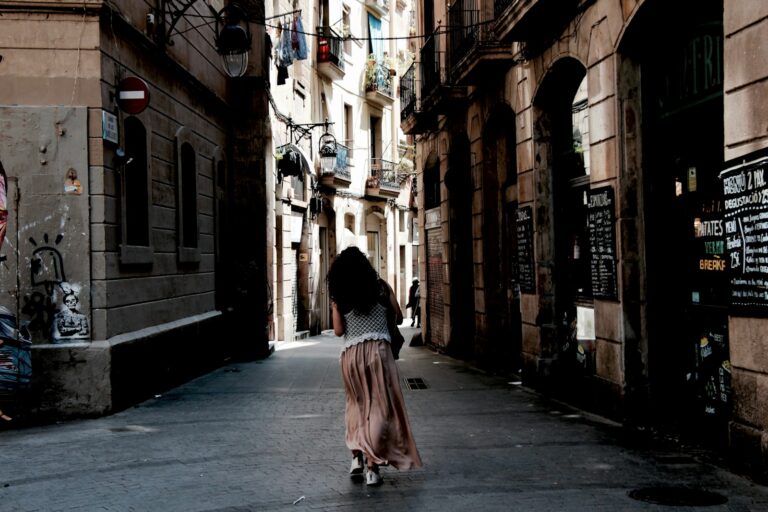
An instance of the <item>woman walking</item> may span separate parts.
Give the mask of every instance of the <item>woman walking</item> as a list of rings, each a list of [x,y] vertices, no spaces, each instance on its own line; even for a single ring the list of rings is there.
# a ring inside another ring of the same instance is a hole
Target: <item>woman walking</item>
[[[380,279],[364,254],[357,247],[349,247],[340,253],[333,263],[328,274],[328,282],[331,299],[334,331],[337,336],[343,336],[345,341],[340,360],[346,395],[345,423],[346,427],[346,444],[353,456],[350,473],[354,477],[365,475],[366,485],[379,485],[383,482],[378,467],[386,465],[402,470],[420,467],[422,463],[411,432],[399,381],[399,374],[390,346],[390,337],[387,320],[388,307],[396,313],[396,325],[402,321],[402,314],[389,285]]]

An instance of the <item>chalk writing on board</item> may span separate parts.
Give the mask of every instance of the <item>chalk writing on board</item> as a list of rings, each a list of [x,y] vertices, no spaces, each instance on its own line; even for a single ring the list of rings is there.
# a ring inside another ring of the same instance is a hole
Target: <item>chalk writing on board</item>
[[[590,190],[588,195],[587,206],[587,218],[591,258],[590,267],[593,297],[614,300],[618,299],[617,288],[616,254],[615,231],[615,201],[613,188],[609,186]]]
[[[762,309],[768,308],[768,174],[768,159],[765,158],[723,171],[721,175],[724,195],[725,219],[724,223],[726,259],[730,273],[730,305]]]
[[[536,293],[536,287],[534,257],[533,230],[533,218],[532,207],[526,206],[516,210],[516,221],[518,264],[518,276],[521,293]]]

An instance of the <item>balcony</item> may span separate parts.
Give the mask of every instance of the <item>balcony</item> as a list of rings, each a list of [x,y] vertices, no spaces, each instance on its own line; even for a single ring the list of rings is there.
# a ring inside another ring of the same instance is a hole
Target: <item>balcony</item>
[[[420,51],[419,67],[421,75],[420,101],[422,114],[429,116],[443,115],[456,110],[457,106],[461,108],[466,101],[467,94],[466,87],[454,85],[448,80],[447,57],[445,46],[446,33],[438,26],[434,34],[428,37]]]
[[[450,8],[448,14],[450,26],[457,27],[450,33],[449,58],[452,79],[459,85],[475,85],[484,81],[498,77],[508,71],[515,64],[511,44],[501,44],[494,34],[493,14],[481,10],[481,0],[456,0]],[[498,0],[500,9],[504,3],[508,3],[513,0]]]
[[[399,196],[400,192],[400,185],[398,181],[394,162],[381,159],[371,159],[371,172],[366,181],[366,195],[381,198],[395,198]]]
[[[365,4],[367,8],[373,12],[381,17],[388,15],[390,3],[389,0],[365,0]]]
[[[343,42],[341,36],[336,33],[329,27],[317,27],[318,38],[317,47],[317,68],[318,72],[331,80],[341,80],[345,74],[345,67],[343,53]]]
[[[393,87],[394,70],[391,70],[388,64],[371,56],[368,60],[366,64],[364,83],[366,95],[366,99],[370,102],[381,107],[391,106],[394,102]]]
[[[419,101],[417,95],[417,83],[415,78],[417,67],[416,63],[413,63],[400,79],[400,87],[401,127],[404,133],[411,135],[425,132],[435,127],[436,123],[436,116],[431,116],[421,111]],[[430,124],[430,117],[432,121]]]
[[[580,12],[584,12],[596,0],[494,0],[494,12],[496,21],[494,25],[494,32],[499,41],[506,43],[513,41],[524,42],[526,47],[525,51],[529,54],[535,54],[549,46],[552,40],[557,37]]]
[[[349,149],[347,146],[337,143],[337,152],[336,163],[333,169],[323,169],[320,178],[320,185],[332,189],[348,188],[352,180],[348,162],[349,154]]]

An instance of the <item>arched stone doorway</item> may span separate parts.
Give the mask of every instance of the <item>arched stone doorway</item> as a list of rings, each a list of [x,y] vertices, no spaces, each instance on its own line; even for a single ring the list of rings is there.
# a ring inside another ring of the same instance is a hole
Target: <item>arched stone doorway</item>
[[[724,247],[722,191],[718,176],[723,164],[723,0],[665,2],[648,0],[638,10],[619,43],[618,70],[624,157],[621,194],[627,198],[625,215],[634,222],[636,238],[627,240],[627,270],[623,286],[627,292],[623,307],[632,335],[626,344],[627,398],[633,402],[629,410],[684,429],[691,420],[697,425],[688,432],[697,432],[710,441],[725,442],[730,403],[730,369],[728,341],[727,278]]]
[[[586,67],[575,58],[565,57],[555,61],[541,83],[534,100],[534,132],[536,176],[536,207],[539,316],[542,363],[550,374],[557,393],[572,401],[587,397],[576,383],[579,377],[591,374],[594,368],[594,312],[589,261],[586,200],[590,187],[588,124],[583,122],[588,110],[588,94],[586,88]]]

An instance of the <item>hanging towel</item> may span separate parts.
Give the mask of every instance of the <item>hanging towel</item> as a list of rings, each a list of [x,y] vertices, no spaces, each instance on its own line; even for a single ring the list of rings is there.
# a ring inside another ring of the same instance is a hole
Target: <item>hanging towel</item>
[[[284,24],[277,50],[278,52],[278,60],[280,65],[284,67],[290,66],[294,62],[293,50],[291,40],[292,36],[292,32],[289,27],[290,25],[288,23]]]
[[[292,42],[296,60],[306,60],[308,56],[306,38],[303,27],[303,26],[300,14],[294,18],[293,33],[293,38]]]

